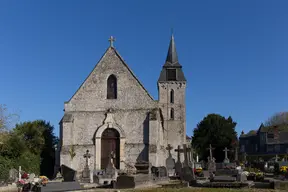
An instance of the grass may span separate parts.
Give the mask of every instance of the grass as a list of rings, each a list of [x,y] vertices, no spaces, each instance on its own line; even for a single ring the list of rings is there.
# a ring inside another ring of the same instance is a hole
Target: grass
[[[146,189],[137,189],[125,190],[125,192],[281,192],[279,191],[281,190],[263,189],[237,189],[219,188],[184,188],[180,189],[170,188],[172,189],[166,188],[152,188],[148,189],[148,188]],[[120,190],[121,192],[124,190]],[[284,192],[284,191],[280,191],[282,192]]]

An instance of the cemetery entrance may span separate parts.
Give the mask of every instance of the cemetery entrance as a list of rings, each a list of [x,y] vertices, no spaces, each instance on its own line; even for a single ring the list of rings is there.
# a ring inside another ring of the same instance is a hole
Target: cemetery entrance
[[[101,169],[105,169],[106,168],[111,156],[112,155],[114,166],[115,164],[116,169],[119,169],[120,165],[120,136],[117,130],[112,128],[106,128],[102,134],[101,141]]]

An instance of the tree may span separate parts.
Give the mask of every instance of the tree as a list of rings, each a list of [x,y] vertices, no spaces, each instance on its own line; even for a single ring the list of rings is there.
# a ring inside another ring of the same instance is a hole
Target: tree
[[[216,161],[223,161],[225,157],[223,151],[225,147],[232,149],[236,146],[238,141],[237,136],[235,129],[237,123],[233,121],[231,117],[226,118],[220,115],[216,114],[208,114],[197,126],[194,130],[194,133],[192,139],[192,144],[196,149],[201,159],[206,160],[209,155],[209,150],[208,150],[210,143],[214,149],[213,151],[213,155],[216,159]]]
[[[6,105],[0,104],[0,132],[7,131],[9,129],[10,125],[18,116],[15,114],[8,113],[8,111]]]
[[[267,126],[271,126],[283,124],[288,124],[288,112],[281,112],[277,113],[272,116],[266,121],[264,125]]]
[[[58,140],[55,136],[53,132],[54,128],[50,123],[42,120],[37,120],[35,121],[30,121],[19,124],[16,124],[16,126],[13,130],[13,134],[21,138],[30,153],[37,156],[34,159],[38,161],[37,157],[41,158],[40,172],[41,174],[51,178],[53,176],[55,156],[55,151],[54,147],[56,143],[57,145]]]

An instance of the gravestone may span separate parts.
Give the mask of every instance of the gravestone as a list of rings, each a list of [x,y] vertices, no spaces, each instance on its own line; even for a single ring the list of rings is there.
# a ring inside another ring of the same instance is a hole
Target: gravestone
[[[246,182],[247,181],[247,177],[245,173],[243,172],[239,172],[237,175],[237,181],[240,182]]]
[[[234,150],[235,154],[234,157],[234,161],[237,162],[238,160],[238,147],[236,146]]]
[[[105,170],[105,177],[108,177],[112,179],[116,179],[118,175],[117,174],[117,169],[115,167],[113,161],[114,163],[113,159],[115,158],[115,155],[113,151],[112,151],[110,155],[110,159]]]
[[[212,150],[214,150],[214,147],[213,149],[210,143],[209,148],[206,149],[209,150],[209,154],[208,161],[208,163],[210,159],[211,161],[213,158]]]
[[[175,164],[175,174],[178,176],[182,175],[181,174],[182,168],[182,164],[180,160],[180,153],[184,152],[182,151],[184,150],[180,148],[180,146],[179,144],[177,149],[175,149],[175,152],[177,152],[177,162]]]
[[[245,151],[243,154],[243,158],[246,165],[247,162],[247,153]]]
[[[194,149],[191,144],[190,148],[188,147],[186,148],[188,160],[188,166],[192,168],[193,170],[195,168],[195,164],[194,155],[195,154]]]
[[[16,182],[18,179],[18,170],[17,170],[13,168],[14,169],[10,169],[9,172],[9,182]]]
[[[171,150],[173,149],[169,143],[166,149],[167,151],[168,149],[168,156],[166,160],[166,166],[168,174],[168,176],[174,176],[175,174],[175,160],[172,156],[171,154]]]
[[[187,166],[184,166],[181,171],[181,178],[180,176],[181,180],[183,180],[189,182],[193,180],[195,180],[195,175],[193,178],[193,174],[194,172],[191,167]]]
[[[158,175],[159,173],[158,177],[167,177],[167,171],[166,167],[162,166],[158,168]]]
[[[69,191],[82,190],[85,188],[81,187],[81,186],[79,182],[75,181],[73,182],[49,182],[45,185],[47,186],[37,186],[37,190],[34,191],[41,192],[58,192]]]
[[[61,165],[61,172],[63,179],[64,182],[69,182],[76,181],[76,177],[77,171],[76,171],[73,169],[65,165]]]
[[[112,151],[109,157],[109,160],[104,172],[100,174],[97,175],[93,174],[92,179],[93,177],[93,182],[98,184],[103,185],[106,183],[111,183],[117,179],[118,175],[117,169],[115,168],[113,158],[115,158],[115,155],[113,151]]]
[[[124,189],[135,188],[136,184],[135,181],[135,177],[133,176],[123,175],[121,175],[117,177],[116,184],[116,188],[119,189]]]
[[[181,171],[181,174],[182,180],[189,182],[192,182],[190,181],[195,180],[195,174],[193,168],[189,166],[188,161],[188,153],[189,149],[191,151],[192,148],[187,148],[186,144],[183,144],[184,160],[184,166]]]
[[[84,169],[82,173],[82,182],[89,183],[90,181],[90,171],[88,161],[91,156],[91,153],[90,155],[89,150],[87,150],[85,154],[82,156],[84,157],[86,161]]]
[[[226,163],[230,163],[230,161],[228,157],[228,151],[229,151],[226,146],[224,150],[223,150],[225,153],[225,157],[223,163],[228,164]]]
[[[208,169],[209,173],[215,173],[216,171],[216,166],[215,159],[213,156],[211,160],[208,156]]]

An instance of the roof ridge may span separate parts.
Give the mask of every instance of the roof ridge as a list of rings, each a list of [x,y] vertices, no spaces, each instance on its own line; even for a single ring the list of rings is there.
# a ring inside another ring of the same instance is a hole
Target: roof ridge
[[[123,58],[122,57],[114,47],[111,47],[111,49],[113,49],[124,65],[129,71],[136,80],[144,90],[150,98],[154,101],[155,101],[154,99],[146,89],[134,73],[130,68]]]

